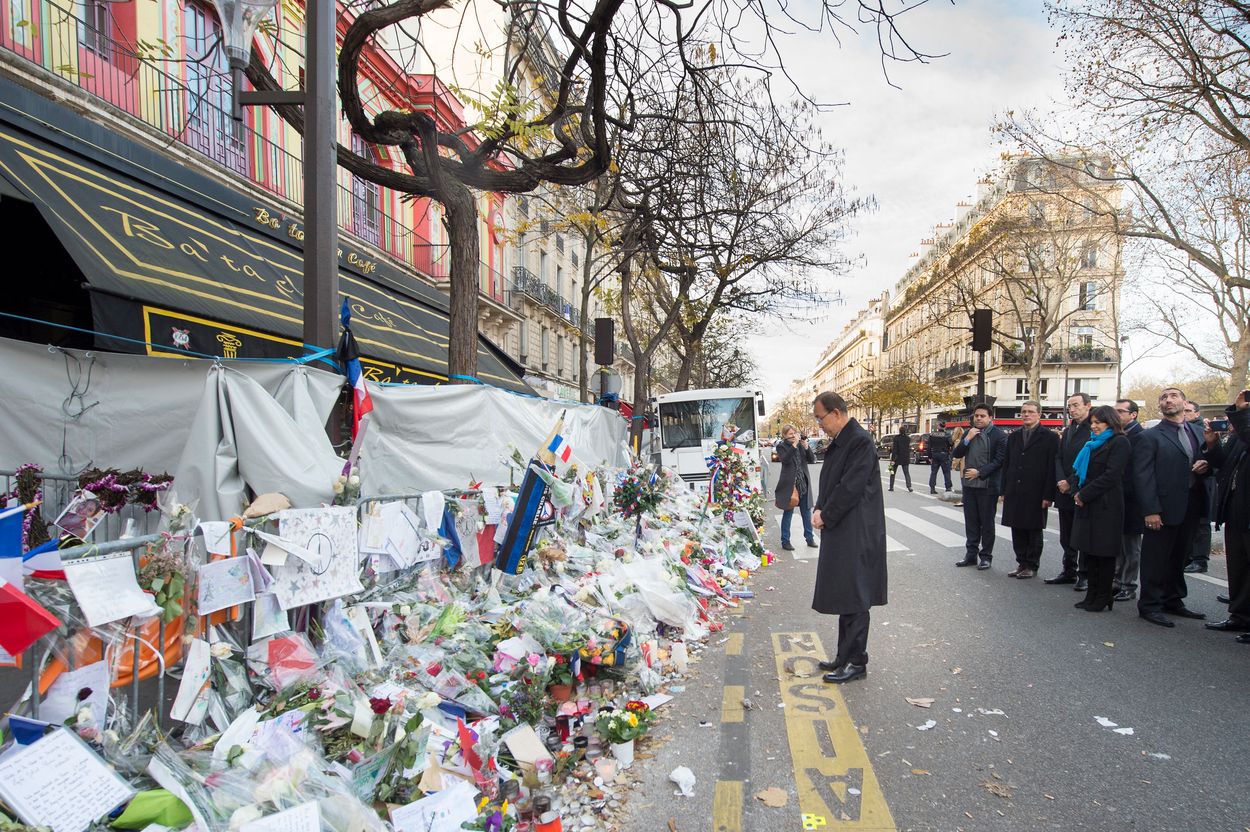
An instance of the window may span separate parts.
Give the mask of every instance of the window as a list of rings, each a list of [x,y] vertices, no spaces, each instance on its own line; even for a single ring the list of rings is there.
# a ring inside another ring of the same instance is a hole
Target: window
[[[548,286],[548,256],[545,250],[541,250],[539,256],[539,279],[543,286]]]
[[[1080,261],[1081,268],[1092,269],[1098,267],[1098,251],[1097,246],[1091,243],[1086,246],[1082,251]]]
[[[1073,346],[1082,349],[1092,349],[1094,345],[1094,327],[1082,326],[1080,327],[1074,327],[1072,331]]]
[[[564,296],[564,278],[562,266],[557,265],[555,271],[555,282],[554,287],[557,295]]]
[[[1040,201],[1034,201],[1029,204],[1029,219],[1035,225],[1040,225],[1044,223],[1046,219],[1046,206],[1044,202]]]
[[[1098,399],[1098,393],[1099,379],[1095,378],[1072,378],[1069,383],[1070,389],[1067,395],[1083,392],[1089,395],[1091,399]]]
[[[103,60],[110,60],[112,53],[112,39],[113,23],[109,3],[104,0],[81,0],[79,10],[79,40],[83,47],[99,56]]]
[[[1015,380],[1015,399],[1018,401],[1023,401],[1031,398],[1030,386],[1027,378],[1021,378]],[[1045,400],[1048,394],[1048,379],[1039,379],[1039,393],[1037,398],[1040,400]]]
[[[544,326],[541,331],[541,340],[540,344],[541,350],[541,368],[543,372],[547,372],[550,364],[550,330]]]
[[[379,185],[353,174],[351,178],[351,231],[363,239],[375,245],[380,245],[380,233],[381,201]],[[359,135],[352,133],[351,144],[353,152],[360,157],[370,160],[376,160],[376,155],[372,147]]]
[[[186,46],[187,144],[217,162],[243,175],[248,173],[248,146],[245,140],[243,124],[234,120],[231,114],[231,91],[227,63],[221,43],[221,28],[214,15],[204,7],[189,2],[183,10],[183,23]]]
[[[555,241],[557,251],[564,254],[565,248],[565,242],[563,234],[556,234]]]
[[[1082,311],[1097,311],[1097,304],[1098,286],[1096,282],[1090,281],[1084,281],[1079,284],[1078,293],[1078,308]]]
[[[565,340],[562,335],[558,335],[556,339],[556,353],[557,375],[563,376],[565,371]]]
[[[529,336],[530,336],[529,322],[525,320],[521,320],[519,330],[519,351],[518,355],[520,363],[523,365],[527,364],[529,358],[530,348]]]
[[[519,214],[523,217],[528,217],[529,209],[529,203],[527,197],[517,197],[517,207]]]

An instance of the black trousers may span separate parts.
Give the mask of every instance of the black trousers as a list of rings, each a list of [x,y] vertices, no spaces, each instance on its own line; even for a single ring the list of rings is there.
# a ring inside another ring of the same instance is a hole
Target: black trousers
[[[1196,526],[1201,515],[1206,495],[1205,488],[1190,489],[1187,511],[1181,523],[1154,530],[1148,529],[1143,533],[1140,572],[1139,613],[1163,612],[1182,608],[1187,592],[1183,571]]]
[[[929,481],[929,486],[931,490],[935,489],[938,471],[941,470],[944,478],[945,491],[951,491],[952,487],[951,472],[951,458],[949,454],[944,453],[940,453],[932,456],[930,461],[931,469]]]
[[[866,665],[868,660],[867,644],[870,620],[870,610],[858,613],[840,614],[838,625],[838,645],[835,664],[840,666],[849,662],[858,665]]]
[[[1085,571],[1082,567],[1081,558],[1076,548],[1071,545],[1071,537],[1074,523],[1075,507],[1068,508],[1058,507],[1060,543],[1062,550],[1062,569],[1064,573],[1085,575]]]
[[[975,560],[979,558],[991,560],[995,539],[995,521],[997,512],[998,494],[987,493],[987,489],[965,488],[962,497],[966,537],[966,560]]]
[[[909,464],[898,464],[896,468],[902,471],[905,478],[907,489],[912,490],[912,485],[909,468]],[[889,488],[893,490],[896,475],[896,471],[891,471],[889,477]]]
[[[1226,558],[1229,583],[1229,618],[1244,623],[1250,624],[1250,533],[1246,532],[1247,518],[1233,512],[1224,528]]]
[[[1043,529],[1019,529],[1012,527],[1012,543],[1018,566],[1022,568],[1029,569],[1035,572],[1040,568],[1040,561],[1043,549]]]

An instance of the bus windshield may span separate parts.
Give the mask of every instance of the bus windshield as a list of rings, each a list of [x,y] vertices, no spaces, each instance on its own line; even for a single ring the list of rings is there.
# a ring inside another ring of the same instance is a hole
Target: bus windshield
[[[754,429],[754,398],[741,397],[671,402],[662,402],[658,405],[662,447],[669,449],[700,446],[703,440],[717,440],[724,425],[731,422],[741,430]]]

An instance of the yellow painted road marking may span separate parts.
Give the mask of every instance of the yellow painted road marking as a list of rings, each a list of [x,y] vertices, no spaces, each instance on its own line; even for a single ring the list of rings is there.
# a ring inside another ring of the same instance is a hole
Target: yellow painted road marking
[[[721,716],[722,723],[740,723],[744,721],[744,711],[743,700],[745,696],[745,686],[724,686]]]
[[[725,652],[727,656],[738,656],[742,654],[744,638],[743,633],[737,632],[728,634]]]
[[[716,781],[713,803],[713,832],[742,832],[742,823],[743,783],[739,781]]]
[[[816,633],[773,633],[772,637],[788,738],[796,779],[803,830],[829,829],[896,830],[893,819],[839,687],[822,682],[817,663],[826,657]],[[795,670],[806,676],[794,676]]]

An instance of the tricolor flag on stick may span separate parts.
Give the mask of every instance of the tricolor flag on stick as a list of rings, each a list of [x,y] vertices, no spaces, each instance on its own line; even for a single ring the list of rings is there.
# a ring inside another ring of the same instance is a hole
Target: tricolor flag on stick
[[[571,457],[571,447],[567,441],[561,434],[557,433],[551,440],[548,445],[548,451],[552,454],[554,458],[568,464]]]
[[[348,299],[345,298],[341,308],[341,321],[343,329],[337,353],[337,357],[343,367],[343,371],[353,392],[353,410],[352,437],[356,437],[361,419],[373,409],[373,404],[367,388],[360,362],[359,350],[350,327],[351,314]]]
[[[25,576],[44,579],[59,580],[65,580],[66,578],[59,552],[59,540],[50,540],[23,554],[23,572]]]

